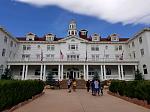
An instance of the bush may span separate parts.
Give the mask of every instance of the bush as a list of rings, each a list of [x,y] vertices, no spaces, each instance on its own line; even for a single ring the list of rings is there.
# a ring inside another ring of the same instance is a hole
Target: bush
[[[140,100],[145,100],[149,103],[147,104],[150,104],[150,81],[146,81],[142,80],[144,81],[125,81],[127,82],[123,81],[112,81],[110,87],[109,86],[109,91],[113,92],[114,93],[119,93],[119,95],[124,96],[126,96],[132,98],[138,98]]]
[[[36,95],[42,92],[44,88],[44,83],[42,81],[34,80],[21,81],[17,80],[0,80],[0,111],[1,111],[5,109],[9,108],[15,105],[28,99],[32,98],[32,96]]]

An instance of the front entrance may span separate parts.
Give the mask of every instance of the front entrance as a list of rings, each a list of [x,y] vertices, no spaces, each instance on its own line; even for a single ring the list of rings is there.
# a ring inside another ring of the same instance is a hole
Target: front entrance
[[[70,69],[72,70],[68,70],[67,73],[67,78],[70,79],[79,79],[80,78],[79,71],[80,70],[76,70]]]

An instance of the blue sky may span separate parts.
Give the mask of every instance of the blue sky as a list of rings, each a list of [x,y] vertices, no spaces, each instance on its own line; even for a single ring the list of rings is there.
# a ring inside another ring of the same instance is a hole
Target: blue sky
[[[64,8],[60,8],[60,6],[58,5],[46,5],[41,7],[31,4],[13,1],[11,0],[0,0],[0,15],[1,13],[0,22],[0,26],[4,27],[14,36],[20,37],[25,36],[26,33],[31,32],[32,32],[41,37],[42,36],[47,33],[52,33],[56,35],[58,36],[56,37],[65,37],[67,34],[68,25],[71,19],[75,19],[77,23],[78,30],[82,29],[86,29],[89,31],[89,35],[91,35],[95,32],[99,34],[103,37],[107,37],[109,35],[113,33],[117,33],[118,34],[122,37],[130,37],[143,28],[148,27],[149,27],[149,23],[147,24],[140,22],[142,23],[136,23],[138,24],[131,23],[124,25],[123,26],[123,22],[117,22],[113,23],[108,21],[108,20],[98,18],[98,17],[86,14],[76,13],[75,11],[71,11]]]

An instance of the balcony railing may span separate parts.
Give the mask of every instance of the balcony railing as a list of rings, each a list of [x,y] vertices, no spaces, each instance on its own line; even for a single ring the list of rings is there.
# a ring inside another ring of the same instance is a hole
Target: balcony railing
[[[138,62],[138,60],[134,59],[125,58],[121,60],[114,58],[106,58],[108,59],[103,58],[95,59],[89,58],[85,59],[85,58],[72,59],[62,58],[64,59],[58,58],[45,58],[41,59],[33,58],[19,59],[20,58],[16,59],[17,58],[13,59],[9,59],[8,62],[125,62],[123,61],[132,62]]]

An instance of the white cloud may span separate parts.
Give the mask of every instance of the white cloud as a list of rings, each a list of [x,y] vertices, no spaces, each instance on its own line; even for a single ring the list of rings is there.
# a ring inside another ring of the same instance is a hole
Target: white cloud
[[[38,6],[55,5],[67,10],[71,11],[75,13],[92,16],[99,18],[111,23],[116,23],[120,22],[124,24],[136,24],[140,23],[145,24],[150,24],[150,0],[16,0],[14,1],[22,2]]]

